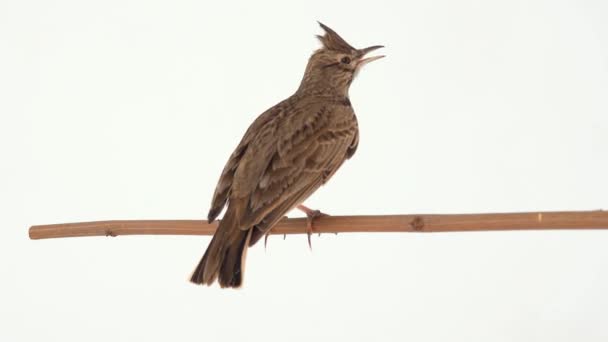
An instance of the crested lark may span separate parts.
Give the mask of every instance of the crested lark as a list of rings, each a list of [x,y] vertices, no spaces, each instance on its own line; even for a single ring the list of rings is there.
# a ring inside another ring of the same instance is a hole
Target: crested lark
[[[318,37],[323,45],[310,58],[300,85],[293,95],[264,112],[252,123],[224,168],[216,188],[208,216],[209,223],[214,220],[227,204],[226,212],[202,259],[191,277],[193,283],[211,285],[217,278],[221,287],[239,287],[242,282],[246,250],[260,239],[289,211],[299,205],[332,177],[342,164],[355,153],[359,140],[357,119],[348,96],[349,87],[362,66],[383,56],[364,58],[366,54],[383,46],[373,46],[362,49],[355,49],[330,28],[320,23],[325,34]]]

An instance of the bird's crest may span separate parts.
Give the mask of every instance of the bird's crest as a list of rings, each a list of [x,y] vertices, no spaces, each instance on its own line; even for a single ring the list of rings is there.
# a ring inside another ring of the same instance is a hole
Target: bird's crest
[[[325,32],[323,36],[317,34],[317,38],[322,42],[324,48],[328,50],[339,51],[339,52],[350,53],[355,49],[342,38],[334,31],[332,29],[320,22],[318,23]]]

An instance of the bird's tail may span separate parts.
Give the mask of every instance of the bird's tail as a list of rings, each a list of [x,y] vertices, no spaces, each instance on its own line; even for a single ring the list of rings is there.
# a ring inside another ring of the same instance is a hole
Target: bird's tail
[[[240,229],[238,222],[238,215],[230,206],[220,223],[204,255],[192,275],[190,281],[196,284],[204,284],[211,285],[217,278],[221,287],[240,287],[242,283],[244,266],[248,242],[251,236],[251,229],[245,230]]]

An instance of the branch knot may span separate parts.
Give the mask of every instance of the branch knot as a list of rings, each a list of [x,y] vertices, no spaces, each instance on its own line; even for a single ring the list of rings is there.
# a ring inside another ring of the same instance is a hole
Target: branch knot
[[[425,225],[424,222],[423,218],[420,216],[416,216],[410,223],[410,227],[411,227],[413,231],[417,231],[418,232],[423,231]]]

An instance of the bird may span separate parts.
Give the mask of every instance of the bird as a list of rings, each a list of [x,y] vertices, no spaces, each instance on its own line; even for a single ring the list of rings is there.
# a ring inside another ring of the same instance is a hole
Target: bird
[[[349,97],[349,88],[362,66],[386,56],[380,55],[367,57],[368,53],[384,47],[380,44],[360,49],[354,48],[328,26],[318,22],[325,34],[316,36],[322,44],[310,57],[300,84],[295,93],[264,112],[255,119],[226,163],[214,192],[207,222],[212,223],[226,207],[225,213],[202,258],[190,278],[191,283],[211,285],[217,280],[221,288],[237,288],[242,286],[245,265],[246,251],[270,231],[288,212],[297,207],[305,211],[308,217],[307,234],[312,232],[312,220],[320,213],[309,209],[302,204],[307,198],[332,177],[345,161],[353,156],[359,144],[358,122]]]

